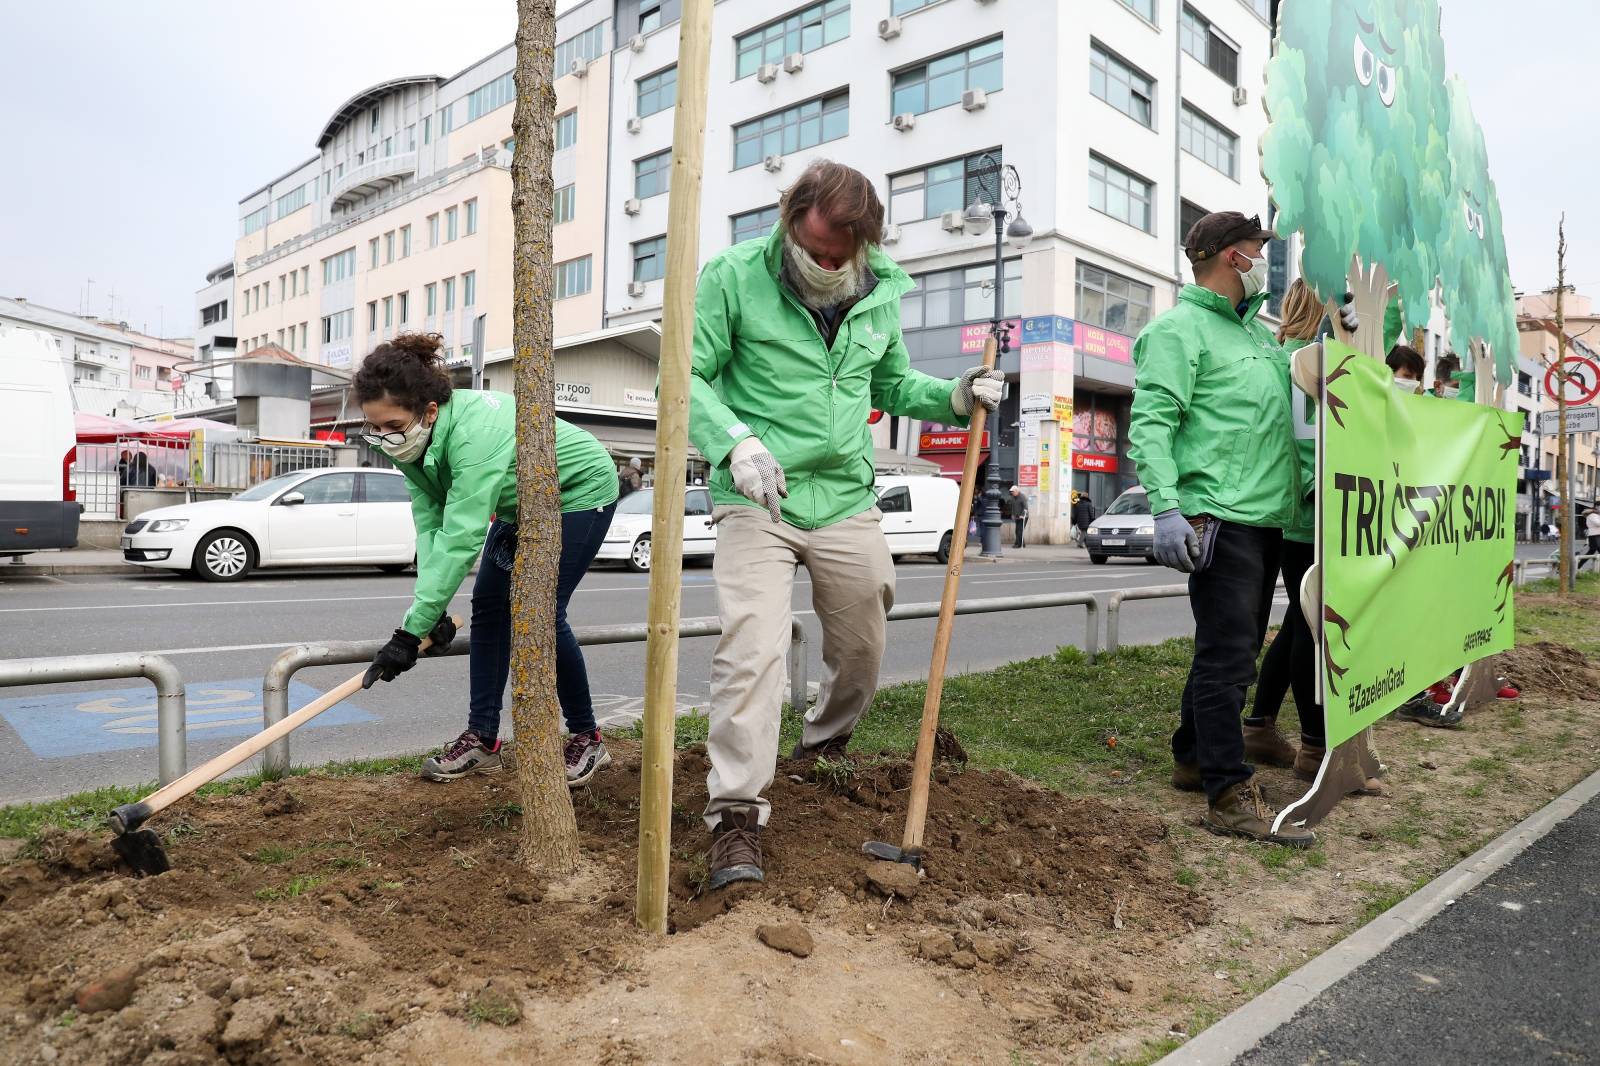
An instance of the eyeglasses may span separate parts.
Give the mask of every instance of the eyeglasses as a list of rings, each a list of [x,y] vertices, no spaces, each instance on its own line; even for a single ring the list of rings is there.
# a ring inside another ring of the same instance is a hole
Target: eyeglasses
[[[364,423],[359,434],[366,443],[375,447],[380,447],[385,444],[397,447],[405,443],[408,432],[418,424],[415,423],[405,431],[383,431],[369,423]]]

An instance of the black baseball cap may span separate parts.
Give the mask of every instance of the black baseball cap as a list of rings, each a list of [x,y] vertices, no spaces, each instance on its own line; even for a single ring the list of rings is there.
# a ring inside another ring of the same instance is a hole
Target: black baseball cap
[[[1192,263],[1198,263],[1215,255],[1235,243],[1246,240],[1272,240],[1277,235],[1261,226],[1259,215],[1247,217],[1240,212],[1224,211],[1206,214],[1192,226],[1185,239],[1185,252]]]

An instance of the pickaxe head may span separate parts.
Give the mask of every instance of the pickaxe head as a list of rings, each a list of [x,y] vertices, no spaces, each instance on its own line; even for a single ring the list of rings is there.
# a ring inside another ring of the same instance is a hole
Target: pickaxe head
[[[152,812],[143,801],[117,807],[111,813],[109,821],[114,834],[111,843],[114,851],[131,869],[136,876],[151,876],[167,872],[171,867],[170,860],[161,843],[159,835],[153,830],[140,827]]]
[[[869,841],[863,844],[862,853],[880,860],[907,864],[920,871],[923,867],[922,863],[923,853],[921,849],[907,849],[881,841]]]

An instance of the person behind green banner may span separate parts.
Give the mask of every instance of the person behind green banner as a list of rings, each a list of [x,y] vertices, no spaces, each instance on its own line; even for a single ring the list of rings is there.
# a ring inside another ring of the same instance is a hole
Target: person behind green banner
[[[1241,718],[1265,635],[1278,569],[1283,529],[1294,522],[1302,499],[1285,355],[1269,327],[1257,317],[1267,298],[1264,244],[1275,235],[1236,211],[1206,214],[1190,229],[1184,244],[1196,280],[1182,289],[1176,306],[1149,322],[1134,344],[1135,392],[1129,424],[1130,453],[1155,515],[1154,555],[1159,562],[1188,574],[1196,650],[1172,741],[1175,788],[1205,791],[1209,805],[1203,822],[1211,832],[1302,847],[1315,842],[1311,831],[1289,825],[1273,833],[1274,812],[1267,806],[1245,757]],[[1355,329],[1354,310],[1346,305],[1340,317]]]

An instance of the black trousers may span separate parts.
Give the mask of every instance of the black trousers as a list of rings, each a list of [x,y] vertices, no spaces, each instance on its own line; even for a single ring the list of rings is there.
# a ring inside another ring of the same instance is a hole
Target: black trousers
[[[1254,772],[1245,762],[1241,718],[1249,687],[1256,681],[1256,660],[1263,643],[1279,564],[1282,531],[1224,522],[1218,531],[1211,566],[1189,578],[1190,602],[1195,624],[1195,653],[1180,705],[1180,723],[1170,742],[1175,761],[1198,764],[1208,800],[1214,803],[1229,786],[1248,780]]]
[[[1024,529],[1027,519],[1026,514],[1013,519],[1015,528],[1015,538],[1014,547],[1019,549],[1024,547]]]
[[[1292,690],[1300,719],[1302,741],[1316,747],[1325,747],[1325,730],[1322,711],[1315,698],[1315,646],[1314,637],[1299,606],[1299,589],[1314,560],[1314,545],[1285,539],[1282,543],[1279,568],[1290,603],[1281,628],[1262,661],[1250,717],[1275,720],[1279,714],[1285,693]]]

